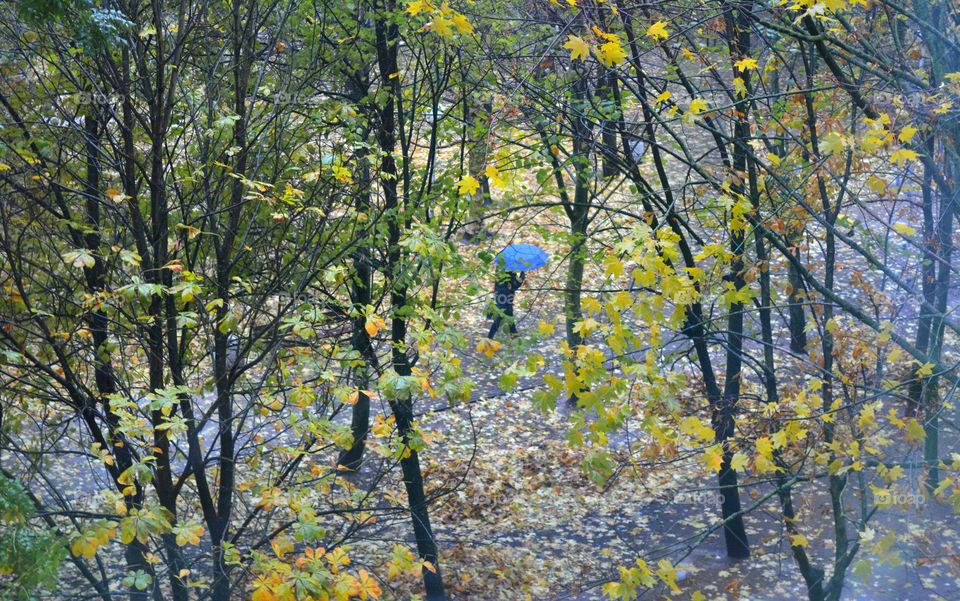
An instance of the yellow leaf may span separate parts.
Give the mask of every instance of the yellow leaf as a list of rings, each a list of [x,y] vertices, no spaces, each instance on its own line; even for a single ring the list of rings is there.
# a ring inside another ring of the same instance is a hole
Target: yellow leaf
[[[605,66],[610,67],[620,64],[625,60],[626,54],[621,45],[619,39],[602,44],[597,51],[598,60]]]
[[[707,109],[707,103],[705,99],[696,98],[691,101],[688,110],[689,113],[693,115],[697,115],[701,113]]]
[[[707,469],[714,472],[719,472],[722,466],[722,446],[719,444],[715,444],[705,451],[702,459]]]
[[[624,273],[624,267],[622,261],[614,253],[608,253],[603,260],[603,266],[605,274],[610,276],[620,278]]]
[[[735,67],[742,72],[750,70],[755,70],[758,64],[756,59],[750,57],[746,57],[734,63]]]
[[[867,185],[871,191],[878,195],[882,195],[887,189],[888,184],[887,184],[886,180],[875,175],[871,175],[867,181]]]
[[[891,153],[890,160],[898,166],[903,166],[904,163],[914,161],[920,156],[915,151],[907,149],[901,148]]]
[[[589,55],[589,45],[583,39],[578,36],[572,35],[568,35],[568,41],[563,46],[563,48],[569,50],[571,60],[585,60]]]
[[[599,314],[601,310],[601,306],[600,302],[596,299],[592,297],[588,297],[583,299],[582,303],[582,307],[585,313],[594,315]]]
[[[433,6],[426,0],[414,0],[407,5],[406,12],[412,16],[415,16],[421,12],[428,11],[433,11]]]
[[[903,223],[897,223],[892,226],[894,230],[901,234],[905,236],[914,236],[917,230],[913,227]]]
[[[922,442],[925,438],[925,432],[923,427],[917,419],[911,418],[906,424],[906,438],[908,442],[915,443]]]
[[[438,15],[432,21],[429,26],[432,31],[442,38],[450,38],[453,33],[453,22],[449,19],[443,16]]]
[[[761,456],[769,459],[772,455],[773,446],[771,440],[767,437],[761,437],[756,440],[755,445],[757,453]]]
[[[620,39],[616,34],[604,32],[596,26],[592,26],[592,31],[600,38],[604,39],[608,41],[617,41]]]
[[[333,173],[336,180],[342,183],[347,184],[352,184],[353,182],[352,176],[349,170],[345,167],[338,165],[334,165],[331,169]]]
[[[105,191],[105,195],[113,202],[118,204],[123,202],[127,198],[124,194],[115,188],[111,187]]]
[[[478,191],[480,186],[478,180],[472,176],[468,175],[458,181],[457,185],[459,195],[463,196],[468,195],[472,195]]]
[[[741,77],[736,77],[733,81],[734,88],[735,92],[738,97],[743,97],[747,95],[747,90],[746,85],[744,81]]]
[[[251,597],[252,601],[278,601],[279,597],[276,596],[269,587],[271,586],[268,581],[265,580],[256,587]],[[263,576],[259,577],[263,579]]]
[[[505,182],[500,174],[499,170],[494,165],[489,165],[485,167],[485,175],[492,186],[501,189],[505,188],[506,186]]]
[[[710,427],[703,424],[700,419],[694,416],[688,416],[681,421],[680,426],[681,433],[695,438],[699,441],[705,442],[713,439],[715,435],[714,430]]]
[[[664,559],[659,561],[657,564],[658,568],[655,574],[675,593],[679,593],[681,592],[676,583],[677,577],[678,577],[675,569],[669,561]]]
[[[656,40],[669,38],[669,34],[666,28],[666,22],[659,20],[648,27],[645,33],[646,36]]]
[[[613,304],[616,309],[620,311],[624,310],[632,304],[633,300],[630,294],[626,290],[622,290],[616,294],[613,299]]]
[[[495,353],[501,349],[502,345],[497,341],[487,338],[483,338],[478,344],[476,348],[477,352],[482,354],[491,359]]]
[[[843,151],[846,143],[846,139],[842,134],[835,132],[829,132],[823,139],[821,147],[827,153],[839,153]]]
[[[573,331],[580,334],[585,338],[602,325],[599,322],[591,317],[587,317],[587,318],[576,323],[573,328]]]
[[[918,131],[918,129],[914,127],[910,126],[905,126],[901,131],[898,136],[898,140],[902,143],[908,143],[911,141]]]
[[[790,535],[791,547],[807,547],[809,544],[808,539],[804,535],[800,534]]]
[[[371,577],[366,570],[360,568],[358,575],[357,584],[357,590],[353,593],[364,601],[371,598],[376,599],[380,597],[382,592],[375,579]]]
[[[733,456],[731,462],[731,468],[736,471],[742,472],[748,464],[748,457],[744,453],[737,451]]]
[[[552,335],[555,331],[555,324],[543,321],[540,321],[538,325],[538,329],[541,334],[546,335]]]
[[[667,100],[671,97],[671,92],[669,91],[664,91],[656,97],[655,104],[659,104],[666,101]]]
[[[463,14],[457,13],[452,18],[453,25],[455,26],[459,33],[464,34],[470,34],[474,32],[474,28]]]

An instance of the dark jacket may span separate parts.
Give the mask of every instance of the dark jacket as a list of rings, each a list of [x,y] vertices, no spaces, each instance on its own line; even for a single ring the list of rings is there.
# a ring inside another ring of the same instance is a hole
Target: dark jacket
[[[521,287],[525,279],[525,274],[521,272],[498,271],[495,276],[494,295],[494,302],[499,309],[513,305],[515,292]]]

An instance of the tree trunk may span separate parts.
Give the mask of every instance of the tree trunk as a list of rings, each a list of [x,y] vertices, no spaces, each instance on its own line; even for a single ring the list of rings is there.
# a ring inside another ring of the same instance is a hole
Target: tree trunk
[[[372,275],[370,246],[364,237],[353,255],[354,276],[351,291],[351,299],[358,314],[353,318],[351,343],[353,350],[357,352],[363,362],[354,369],[355,383],[358,389],[357,400],[352,409],[351,429],[353,438],[352,447],[340,454],[339,464],[351,470],[358,470],[362,462],[369,428],[370,398],[365,391],[369,388],[370,372],[371,363],[376,360],[370,337],[365,328],[365,318],[363,311],[371,302],[371,279]],[[358,213],[370,214],[370,188],[372,184],[366,150],[359,150],[357,154],[357,162],[360,166],[359,181],[355,204]],[[353,95],[356,102],[367,95],[366,85],[358,85]]]
[[[591,173],[589,154],[592,132],[591,123],[584,113],[587,108],[587,99],[586,78],[582,78],[574,85],[572,122],[573,138],[573,157],[575,176],[575,184],[572,204],[568,203],[564,206],[569,222],[571,243],[564,298],[564,308],[566,339],[569,346],[575,348],[583,343],[583,336],[575,330],[575,326],[582,320],[581,295],[586,252]]]
[[[400,241],[404,218],[397,187],[398,172],[394,154],[397,139],[396,122],[397,103],[401,102],[402,96],[398,81],[390,75],[399,71],[398,62],[399,29],[396,22],[377,19],[375,27],[377,61],[381,81],[390,88],[381,108],[377,137],[382,156],[380,164],[385,213],[388,217],[388,240],[387,275],[389,280],[392,316],[391,331],[393,368],[399,376],[408,377],[412,372],[406,349],[407,322],[401,311],[407,306],[407,275],[404,271]],[[421,559],[430,563],[432,568],[422,570],[427,601],[443,601],[445,596],[438,560],[438,548],[430,525],[423,480],[417,452],[409,448],[409,453],[400,460],[418,552]],[[412,398],[390,402],[401,440],[407,445],[413,424]],[[394,0],[388,0],[386,10],[391,14],[395,8]]]

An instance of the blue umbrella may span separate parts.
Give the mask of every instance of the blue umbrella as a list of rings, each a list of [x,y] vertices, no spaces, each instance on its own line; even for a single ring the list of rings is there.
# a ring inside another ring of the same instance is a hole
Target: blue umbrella
[[[512,244],[503,249],[496,257],[496,261],[498,266],[508,271],[530,271],[536,269],[545,265],[548,259],[547,253],[537,246],[530,244],[516,243],[518,244]]]

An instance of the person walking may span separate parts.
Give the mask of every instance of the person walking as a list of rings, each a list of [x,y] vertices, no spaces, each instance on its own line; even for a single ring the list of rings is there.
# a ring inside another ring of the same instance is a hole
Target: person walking
[[[517,334],[513,305],[516,291],[521,287],[525,279],[525,272],[509,271],[498,267],[495,273],[494,284],[494,300],[495,308],[490,309],[493,321],[487,338],[493,339],[505,319],[510,334]]]

